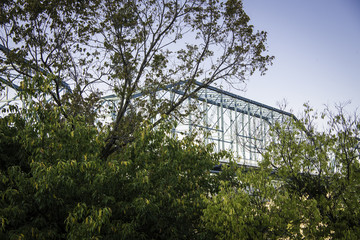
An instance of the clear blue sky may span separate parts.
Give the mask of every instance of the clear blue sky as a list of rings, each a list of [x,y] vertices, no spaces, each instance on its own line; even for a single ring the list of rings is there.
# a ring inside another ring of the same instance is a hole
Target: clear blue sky
[[[308,102],[315,108],[319,110],[323,109],[324,104],[334,105],[334,103],[345,102],[351,99],[351,104],[348,108],[349,112],[359,107],[360,113],[360,0],[243,0],[245,10],[250,17],[253,24],[257,30],[264,30],[268,32],[268,44],[269,54],[276,56],[273,65],[269,69],[265,76],[253,75],[247,83],[246,92],[240,92],[239,94],[251,99],[273,106],[277,106],[277,102],[287,99],[288,107],[296,114],[301,113],[303,103]]]

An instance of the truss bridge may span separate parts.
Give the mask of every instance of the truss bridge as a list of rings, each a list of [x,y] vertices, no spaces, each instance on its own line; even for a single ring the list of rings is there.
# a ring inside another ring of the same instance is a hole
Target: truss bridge
[[[195,86],[202,86],[203,88],[192,97],[190,97],[179,107],[185,111],[188,109],[188,113],[186,117],[180,120],[178,127],[172,131],[180,135],[185,134],[200,133],[200,138],[206,144],[213,144],[215,151],[227,150],[232,151],[239,164],[249,166],[257,166],[258,162],[262,159],[262,153],[272,137],[269,133],[270,128],[277,122],[281,123],[289,119],[295,117],[290,113],[261,103],[212,86],[204,86],[199,82],[195,82]],[[0,109],[2,115],[6,114],[6,108],[10,103],[17,102],[18,105],[24,107],[18,93],[20,90],[21,75],[8,71],[7,74],[0,73],[0,82],[3,87],[0,98]],[[185,82],[178,82],[156,92],[157,98],[166,98],[175,102],[186,94],[183,90]],[[109,95],[102,98],[104,103],[109,105],[115,106],[119,100],[116,95]],[[61,82],[64,91],[71,91],[71,87],[64,82]],[[4,46],[0,45],[0,50],[3,52],[9,51]],[[142,97],[142,92],[133,95],[133,98]],[[196,111],[189,110],[190,106],[196,106]]]
[[[269,132],[271,127],[277,122],[281,123],[294,117],[291,113],[261,103],[212,86],[205,86],[193,97],[189,98],[182,104],[181,108],[186,109],[193,104],[197,107],[195,111],[190,110],[186,117],[181,120],[179,125],[172,131],[179,135],[196,133],[200,133],[200,138],[206,144],[213,144],[215,151],[227,150],[232,152],[240,165],[253,166],[255,167],[262,158],[262,153],[272,137]],[[185,94],[181,87],[185,82],[169,85],[156,93],[158,98],[167,98],[175,101]],[[117,98],[114,94],[103,99],[113,105],[116,105]],[[202,86],[202,82],[195,82],[195,86]],[[134,98],[142,96],[140,93],[134,95]]]

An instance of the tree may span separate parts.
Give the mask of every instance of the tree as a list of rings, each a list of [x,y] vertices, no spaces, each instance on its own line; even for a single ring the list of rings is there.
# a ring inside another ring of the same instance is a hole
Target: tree
[[[1,231],[0,238],[5,239],[64,239],[66,231],[65,220],[69,209],[80,197],[83,192],[75,190],[82,184],[82,175],[80,171],[75,174],[79,178],[72,178],[67,175],[56,175],[56,171],[64,170],[67,166],[71,166],[87,157],[93,159],[101,146],[99,142],[101,135],[95,126],[87,124],[83,115],[62,120],[62,108],[47,102],[46,97],[49,84],[43,84],[44,92],[38,95],[39,102],[34,102],[32,98],[26,97],[26,95],[36,93],[30,89],[26,88],[20,93],[25,95],[24,99],[28,99],[28,108],[24,108],[1,119],[1,142],[6,141],[9,148],[2,150],[2,156],[7,163],[1,167],[0,175],[1,179],[0,188],[1,199],[0,204]],[[51,192],[53,182],[59,184],[55,192]],[[68,190],[67,195],[64,195],[63,189]],[[87,172],[87,177],[92,173]],[[70,184],[71,188],[66,189]]]
[[[251,169],[241,168],[236,171],[236,177],[232,183],[228,181],[223,181],[220,188],[219,193],[212,198],[205,198],[206,206],[207,206],[202,217],[206,229],[214,233],[216,239],[278,239],[285,238],[294,239],[317,238],[314,234],[315,226],[311,224],[319,218],[315,200],[310,200],[305,202],[293,196],[285,189],[280,187],[279,180],[273,175],[269,169]],[[303,223],[309,223],[308,229],[304,229]]]
[[[359,119],[356,114],[350,115],[346,113],[343,106],[337,106],[337,112],[333,113],[328,109],[319,116],[319,114],[312,114],[312,109],[307,106],[303,120],[290,125],[293,130],[290,131],[289,125],[285,126],[279,127],[275,130],[279,133],[279,142],[270,146],[269,153],[265,164],[275,167],[286,188],[294,195],[308,199],[315,199],[321,218],[317,228],[319,236],[323,238],[332,237],[337,239],[342,238],[356,238],[359,234],[359,210],[358,206],[359,198],[358,183],[359,175]],[[323,131],[316,131],[315,120],[318,118],[327,120],[327,128]]]
[[[102,158],[105,159],[133,139],[132,134],[144,119],[159,119],[154,125],[163,120],[162,116],[176,113],[176,109],[190,96],[194,97],[197,91],[210,84],[220,81],[236,84],[243,82],[247,76],[257,70],[263,73],[274,58],[264,54],[265,50],[266,32],[254,32],[240,1],[233,0],[223,1],[211,0],[177,1],[173,0],[165,1],[104,1],[98,0],[76,1],[46,1],[21,0],[17,1],[2,1],[0,15],[0,33],[2,72],[2,84],[18,89],[11,77],[15,72],[27,77],[21,81],[30,83],[35,73],[54,76],[51,82],[52,90],[48,92],[52,102],[59,106],[70,105],[61,114],[66,118],[70,115],[74,116],[82,112],[86,115],[98,110],[95,106],[84,103],[98,103],[98,98],[109,92],[116,92],[119,102],[116,109],[116,116],[102,151]],[[155,98],[153,93],[170,84],[179,87],[176,83],[185,82],[182,88],[184,95],[174,102]],[[133,99],[133,94],[140,91],[147,97]],[[194,81],[201,81],[203,85],[195,86]]]
[[[321,114],[314,113],[308,105],[301,120],[292,119],[286,124],[278,124],[273,128],[274,141],[269,145],[258,170],[248,171],[237,171],[237,186],[224,182],[220,193],[211,200],[205,200],[209,203],[204,213],[204,220],[208,229],[218,232],[217,239],[264,239],[280,237],[294,239],[356,239],[359,234],[359,160],[359,132],[360,128],[359,119],[356,114],[352,116],[347,114],[342,106],[336,107],[338,112],[334,113],[328,109]],[[314,125],[320,120],[327,120],[327,128],[319,131]]]
[[[171,122],[165,121],[153,129],[149,122],[134,132],[134,141],[120,152],[114,154],[105,161],[99,159],[106,134],[106,127],[89,125],[85,117],[79,115],[63,119],[61,107],[48,103],[45,97],[38,96],[39,102],[33,102],[31,97],[32,106],[0,119],[0,141],[10,147],[6,149],[2,148],[0,154],[6,159],[11,159],[0,167],[0,205],[1,239],[186,239],[201,239],[208,235],[201,225],[202,209],[206,208],[203,197],[215,194],[219,185],[218,178],[210,174],[210,170],[224,154],[212,154],[212,147],[203,145],[190,136],[181,139],[173,138],[171,131],[174,126]],[[15,146],[19,153],[13,156]]]

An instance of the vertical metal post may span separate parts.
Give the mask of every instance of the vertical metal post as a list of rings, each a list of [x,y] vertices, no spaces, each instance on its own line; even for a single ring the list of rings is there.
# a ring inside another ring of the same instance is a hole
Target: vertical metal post
[[[239,143],[238,139],[239,135],[238,120],[238,115],[237,102],[235,102],[235,135],[236,153],[238,158],[240,154],[239,153]]]
[[[223,107],[224,103],[223,95],[221,92],[221,136],[222,146],[222,150],[226,149],[225,148],[225,136],[224,121],[224,111]]]
[[[247,111],[248,119],[248,131],[249,147],[249,159],[251,163],[252,160],[252,139],[251,139],[252,137],[251,132],[252,134],[251,129],[251,122],[250,109],[250,105],[249,103],[247,104],[248,110],[247,108],[248,112]]]
[[[269,130],[269,128],[267,124],[264,124],[264,128],[263,143],[263,148],[264,150],[267,145],[267,138]]]
[[[260,112],[261,130],[260,129],[261,133],[261,137],[260,135],[261,139],[260,140],[261,145],[260,147],[262,152],[264,149],[265,143],[264,145],[265,137],[265,131],[264,126],[263,113],[262,108],[260,108]]]
[[[206,146],[209,142],[208,138],[210,133],[209,134],[208,125],[208,103],[207,88],[205,88],[205,101],[203,103],[203,108],[205,112],[204,117],[204,127],[206,135],[205,137],[204,135],[204,139]]]
[[[258,156],[258,131],[257,133],[258,128],[257,124],[257,120],[254,116],[253,119],[253,130],[254,142],[253,155],[253,159],[255,162],[259,159],[257,158]]]
[[[235,133],[234,128],[234,123],[232,117],[232,112],[234,111],[230,110],[229,111],[229,115],[230,125],[229,127],[230,131],[229,136],[230,134],[230,139],[231,151],[235,150],[234,149],[234,131]]]
[[[220,115],[219,110],[220,112],[220,108],[217,104],[216,108],[217,106],[217,131],[218,135],[217,133],[218,137],[217,136],[218,144],[218,151],[222,150],[220,148],[220,137],[221,139],[220,133],[221,129],[220,131]]]
[[[245,140],[246,142],[245,135],[245,115],[242,111],[241,115],[242,117],[242,131],[241,129],[242,133],[241,135],[242,139],[243,157],[244,165],[247,157],[246,154],[246,144]]]
[[[273,125],[275,123],[274,118],[274,113],[275,112],[271,111],[271,120]],[[271,141],[275,142],[273,141],[275,141],[275,137],[273,134]]]

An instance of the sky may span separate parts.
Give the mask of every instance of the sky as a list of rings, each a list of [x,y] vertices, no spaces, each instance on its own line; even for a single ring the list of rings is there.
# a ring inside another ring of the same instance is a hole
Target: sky
[[[275,60],[264,77],[257,74],[252,75],[247,82],[246,91],[237,94],[277,108],[279,102],[287,102],[287,109],[297,115],[303,111],[303,104],[308,102],[316,110],[323,110],[325,104],[330,106],[351,101],[346,109],[350,112],[357,110],[360,114],[360,0],[243,0],[244,8],[256,30],[265,30],[268,34],[268,54],[275,56]]]

